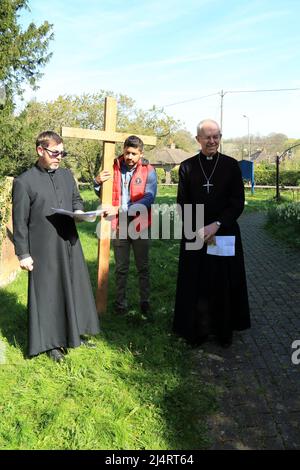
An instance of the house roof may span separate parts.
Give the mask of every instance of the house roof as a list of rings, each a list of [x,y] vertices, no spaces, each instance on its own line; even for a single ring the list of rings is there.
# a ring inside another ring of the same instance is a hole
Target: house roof
[[[251,160],[257,162],[255,163],[259,163],[268,160],[268,155],[265,149],[261,149],[259,150],[258,150],[254,153],[251,154]]]
[[[171,148],[166,147],[159,149],[154,149],[149,152],[144,156],[149,160],[151,164],[173,164],[177,165],[191,156],[191,154],[181,149]]]

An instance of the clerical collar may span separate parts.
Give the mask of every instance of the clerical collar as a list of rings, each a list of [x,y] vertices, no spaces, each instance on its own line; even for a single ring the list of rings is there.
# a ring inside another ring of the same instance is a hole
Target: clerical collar
[[[201,151],[200,150],[200,154],[199,156],[204,159],[208,161],[212,161],[218,154],[218,152],[212,155],[208,156],[207,156]]]
[[[35,165],[37,169],[44,173],[53,174],[57,171],[58,167],[57,169],[48,169],[39,164],[39,161],[37,161]]]

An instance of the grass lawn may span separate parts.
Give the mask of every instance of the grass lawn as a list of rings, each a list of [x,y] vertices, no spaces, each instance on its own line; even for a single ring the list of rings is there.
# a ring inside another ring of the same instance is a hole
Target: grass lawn
[[[0,291],[0,449],[147,449],[177,450],[205,448],[209,445],[206,434],[206,416],[214,410],[216,391],[201,382],[199,376],[191,369],[190,351],[184,342],[172,335],[171,326],[176,282],[179,241],[152,240],[151,253],[152,301],[154,309],[155,323],[147,323],[140,315],[138,309],[137,280],[132,262],[128,287],[131,310],[126,318],[113,316],[114,284],[114,260],[111,252],[111,265],[108,312],[101,320],[102,332],[96,339],[97,349],[77,348],[69,351],[64,364],[58,365],[52,362],[44,355],[31,359],[26,359],[26,316],[27,274],[21,273],[15,282]],[[93,286],[95,290],[97,247],[98,242],[95,232],[96,224],[81,223],[78,227]],[[274,191],[256,190],[254,195],[247,191],[245,211],[264,210],[273,202]],[[176,187],[160,187],[157,203],[175,203]],[[97,201],[92,191],[85,189],[82,193],[87,209],[97,207]],[[292,194],[285,193],[285,197],[292,199]]]
[[[215,390],[203,384],[191,368],[190,351],[186,344],[171,334],[171,324],[177,273],[178,241],[166,241],[154,240],[151,249],[152,296],[155,318],[154,323],[148,323],[140,317],[138,310],[137,282],[135,268],[131,267],[128,291],[132,306],[130,313],[126,318],[115,317],[112,312],[114,294],[113,255],[111,261],[108,313],[101,320],[102,332],[96,339],[97,349],[77,348],[69,351],[64,364],[59,365],[52,362],[44,355],[31,359],[26,359],[26,313],[27,275],[23,273],[5,289],[0,289],[0,443],[0,449],[164,449],[200,449],[208,446],[205,423],[206,417],[215,407]],[[83,223],[78,226],[94,289],[96,276],[97,239],[94,224]],[[157,202],[174,201],[174,189],[162,188]],[[87,190],[82,193],[88,207],[95,208],[97,203],[92,191]]]
[[[246,187],[245,194],[245,212],[258,211],[256,210],[262,211],[267,210],[271,206],[276,205],[275,194],[276,194],[275,189],[268,189],[256,188],[254,193],[252,196],[250,189]],[[281,190],[281,198],[282,202],[288,202],[295,201],[295,202],[299,201],[300,195],[300,191],[288,190]]]

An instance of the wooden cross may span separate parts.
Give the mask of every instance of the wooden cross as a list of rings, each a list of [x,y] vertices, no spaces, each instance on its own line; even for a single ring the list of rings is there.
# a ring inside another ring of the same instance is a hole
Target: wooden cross
[[[113,163],[115,156],[115,144],[118,142],[124,142],[131,133],[120,133],[116,132],[117,114],[117,101],[113,98],[105,97],[104,120],[104,131],[65,127],[62,128],[62,136],[65,137],[99,140],[104,142],[103,166],[103,170],[108,170],[113,176]],[[103,218],[101,221],[100,236],[98,246],[98,277],[97,282],[96,305],[98,313],[101,314],[106,312],[107,304],[108,280],[109,268],[110,241],[111,223]],[[112,185],[113,183],[112,178],[103,184],[102,197],[102,204],[112,204]],[[138,135],[143,141],[145,145],[156,145],[156,137]]]

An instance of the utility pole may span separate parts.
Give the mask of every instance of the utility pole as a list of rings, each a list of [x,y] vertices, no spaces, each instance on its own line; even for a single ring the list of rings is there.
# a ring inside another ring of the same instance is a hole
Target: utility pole
[[[221,99],[220,110],[220,129],[221,135],[223,132],[223,99],[226,93],[222,90],[221,89],[220,95]],[[220,144],[220,148],[221,154],[223,151],[223,147],[222,138]]]
[[[248,158],[250,161],[251,157],[251,145],[250,128],[250,120],[249,116],[245,115],[242,116],[247,119],[247,124],[248,140]]]

